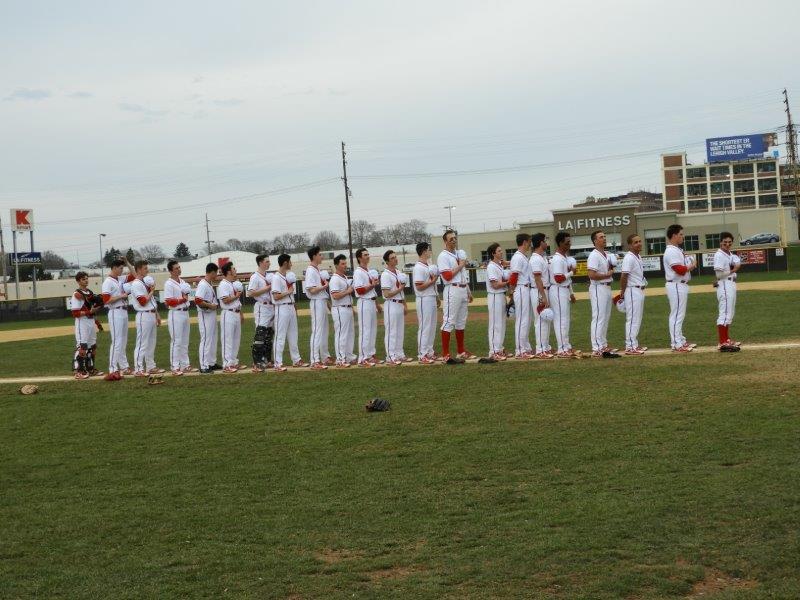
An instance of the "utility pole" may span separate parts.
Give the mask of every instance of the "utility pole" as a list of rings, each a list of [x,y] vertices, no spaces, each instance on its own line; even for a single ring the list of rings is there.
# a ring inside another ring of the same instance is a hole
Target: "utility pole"
[[[784,98],[785,110],[787,117],[786,135],[787,157],[787,169],[789,173],[789,178],[791,190],[794,194],[795,206],[799,214],[800,212],[800,177],[798,161],[797,136],[791,115],[787,89],[784,88],[783,93]],[[786,240],[782,238],[781,242],[786,244]],[[783,205],[782,201],[779,201],[779,207]],[[800,230],[800,220],[798,220],[798,227]]]
[[[343,177],[346,205],[348,236],[348,241],[349,257],[351,273],[354,273],[354,261],[352,237],[352,233],[350,209],[349,199],[351,194],[348,184],[346,168],[346,157],[345,144],[342,140],[341,146],[343,173]]]
[[[443,208],[449,211],[449,229],[453,230],[452,212],[456,207],[453,205],[448,205],[444,207]]]
[[[211,251],[211,245],[213,241],[211,239],[210,241],[209,221],[207,213],[205,213],[206,240],[208,255],[210,256],[212,252]]]
[[[3,290],[4,298],[7,302],[8,298],[8,290],[6,272],[6,255],[4,247],[2,224],[2,220],[0,218],[0,255],[2,259],[2,266],[0,267],[2,270],[3,286]]]

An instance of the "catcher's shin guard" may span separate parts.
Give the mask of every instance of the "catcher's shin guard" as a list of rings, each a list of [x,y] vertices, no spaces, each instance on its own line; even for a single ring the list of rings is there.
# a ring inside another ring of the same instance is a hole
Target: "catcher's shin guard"
[[[85,367],[88,372],[91,372],[95,370],[95,362],[97,346],[96,344],[91,346],[88,350],[86,357],[85,363]]]
[[[262,367],[266,364],[268,355],[266,349],[267,328],[263,326],[257,326],[255,332],[254,339],[252,345],[252,357],[254,364]]]
[[[266,359],[268,362],[272,362],[273,356],[273,349],[275,329],[272,327],[268,327],[266,332],[265,345],[266,355]]]
[[[87,372],[87,365],[88,345],[84,343],[80,343],[76,348],[73,359],[73,370],[79,372]]]

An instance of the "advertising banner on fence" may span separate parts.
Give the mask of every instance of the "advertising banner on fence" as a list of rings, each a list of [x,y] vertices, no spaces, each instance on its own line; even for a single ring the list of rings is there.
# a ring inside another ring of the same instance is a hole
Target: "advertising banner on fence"
[[[738,251],[733,252],[739,256],[743,264],[767,264],[767,255],[765,250],[738,250]],[[714,263],[714,257],[715,253],[703,253],[702,260],[702,266],[707,267],[713,267]]]
[[[709,163],[750,159],[763,157],[766,152],[777,143],[776,133],[767,133],[706,139],[707,159]]]
[[[646,272],[661,271],[661,257],[657,256],[645,256],[641,257],[642,261],[643,269]]]

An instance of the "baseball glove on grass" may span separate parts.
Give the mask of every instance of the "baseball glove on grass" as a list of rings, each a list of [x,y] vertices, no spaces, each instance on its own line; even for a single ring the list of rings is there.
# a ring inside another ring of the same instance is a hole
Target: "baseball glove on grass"
[[[26,395],[30,395],[38,393],[39,388],[36,385],[29,384],[22,386],[19,390],[21,394]]]
[[[391,406],[389,401],[384,399],[378,398],[373,398],[365,405],[365,409],[369,412],[379,412],[388,411]]]

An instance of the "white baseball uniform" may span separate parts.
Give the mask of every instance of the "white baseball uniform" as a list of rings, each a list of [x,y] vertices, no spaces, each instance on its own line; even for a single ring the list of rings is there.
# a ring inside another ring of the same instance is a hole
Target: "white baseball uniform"
[[[441,327],[441,331],[465,330],[468,310],[468,282],[466,269],[462,269],[451,277],[449,281],[443,276],[444,289],[443,298],[443,323]],[[454,269],[458,267],[458,256],[444,249],[438,257],[437,264],[440,274],[447,272],[452,273]]]
[[[128,301],[124,298],[111,303],[106,302],[112,297],[121,295],[124,291],[123,282],[114,277],[110,276],[104,280],[102,287],[102,296],[108,311],[108,323],[110,334],[109,363],[109,373],[126,370],[130,367],[127,360],[126,351],[128,336]],[[133,280],[133,276],[126,276],[122,278],[127,284]]]
[[[353,353],[354,343],[353,303],[352,294],[344,296],[338,299],[333,298],[333,292],[344,292],[350,284],[346,277],[333,273],[329,283],[329,290],[331,294],[331,311],[334,327],[334,334],[336,361],[340,364],[349,363],[356,359],[356,355]]]
[[[593,351],[601,353],[608,345],[607,335],[612,307],[612,298],[611,285],[613,280],[610,276],[599,280],[590,279],[589,292],[592,314],[590,336]],[[588,270],[598,274],[608,272],[612,267],[612,263],[607,253],[594,248],[587,259],[587,266]]]
[[[403,346],[404,340],[404,287],[403,278],[404,274],[386,268],[381,275],[381,290],[388,290],[401,289],[399,293],[389,298],[384,294],[383,312],[385,333],[384,339],[387,361],[402,361],[405,357]]]
[[[353,276],[353,285],[358,302],[357,306],[359,333],[359,348],[358,359],[359,363],[371,358],[376,354],[375,344],[376,344],[377,323],[376,292],[374,288],[375,281],[366,269],[360,266],[355,269]]]
[[[323,362],[330,358],[328,346],[329,331],[328,318],[328,307],[329,294],[326,288],[313,293],[308,290],[313,287],[320,287],[323,283],[323,278],[318,268],[310,264],[305,271],[305,293],[309,300],[309,306],[311,318],[310,353],[310,363],[317,363]]]
[[[269,328],[274,326],[274,308],[271,291],[255,296],[251,296],[254,300],[254,322],[256,327],[261,326]],[[258,291],[270,287],[272,283],[273,273],[268,273],[262,274],[257,271],[252,274],[247,286],[248,292],[248,296],[250,291]]]
[[[688,269],[683,275],[676,272],[673,267],[687,266],[693,263],[680,247],[670,244],[666,247],[663,257],[663,263],[665,274],[665,285],[670,307],[669,322],[671,346],[674,350],[683,346],[687,343],[682,329],[685,318],[689,291],[688,283],[691,278],[691,273]]]
[[[280,299],[275,299],[275,294],[293,291],[295,283],[290,283],[286,276],[277,271],[273,276],[272,285],[273,302],[275,307],[275,325],[276,333],[274,343],[274,362],[276,367],[282,366],[284,348],[288,340],[290,356],[293,364],[298,363],[301,359],[298,346],[298,328],[294,294],[290,294]]]
[[[742,261],[738,255],[727,252],[719,248],[714,255],[714,269],[717,280],[718,317],[717,321],[717,325],[730,325],[734,318],[737,295],[737,273],[730,270]]]
[[[437,320],[437,289],[435,283],[422,290],[417,289],[416,282],[425,283],[438,275],[438,268],[418,260],[413,269],[412,278],[416,299],[416,308],[418,323],[417,345],[418,349],[418,358],[428,357],[432,358],[434,354],[434,339]]]
[[[241,301],[239,297],[230,302],[226,303],[223,299],[227,297],[234,297],[236,289],[233,282],[224,279],[218,285],[217,294],[222,310],[220,324],[220,334],[222,349],[223,367],[236,367],[240,364],[238,355],[241,341]]]
[[[546,256],[534,252],[530,257],[531,273],[530,303],[534,326],[536,345],[535,354],[541,354],[551,351],[550,339],[551,323],[541,318],[540,313],[538,310],[539,305],[544,303],[544,298],[540,297],[538,288],[536,285],[535,276],[540,275],[544,290],[544,294],[549,304],[550,272],[550,267]]]
[[[181,279],[177,281],[170,278],[165,282],[164,289],[165,301],[168,307],[168,329],[171,337],[170,350],[170,361],[172,370],[182,370],[191,366],[188,353],[190,332],[189,321],[189,285]]]
[[[623,258],[621,272],[627,275],[627,282],[624,297],[626,319],[625,332],[625,345],[627,350],[632,350],[640,347],[638,336],[641,327],[645,298],[645,290],[647,283],[644,273],[643,263],[641,257],[630,250]]]
[[[522,252],[517,250],[511,259],[509,268],[512,274],[517,274],[516,286],[513,293],[515,326],[515,355],[519,356],[524,353],[530,353],[532,349],[529,338],[531,314],[531,300],[530,296],[531,278],[531,266],[528,257]]]
[[[207,369],[213,366],[217,363],[217,333],[216,329],[217,313],[217,309],[201,308],[197,306],[198,325],[200,333],[199,356],[199,361],[201,369]],[[198,284],[195,293],[195,300],[200,299],[208,303],[219,305],[214,288],[203,278]]]
[[[156,368],[155,357],[155,350],[157,334],[157,305],[154,297],[147,298],[150,291],[141,279],[133,279],[130,295],[134,298],[132,304],[136,313],[136,341],[134,355],[135,371],[140,372],[145,372]]]
[[[506,304],[505,295],[507,291],[507,284],[496,290],[490,283],[503,283],[507,282],[507,277],[501,265],[493,261],[489,261],[486,275],[488,283],[487,288],[487,303],[489,319],[488,330],[489,352],[495,354],[503,352],[506,329]]]
[[[559,353],[569,352],[572,348],[569,337],[571,313],[570,295],[572,294],[572,272],[569,267],[569,261],[567,257],[559,252],[555,252],[552,257],[550,263],[550,287],[549,291],[550,305],[554,313],[553,326]]]
[[[69,304],[71,312],[75,318],[75,331],[76,347],[80,347],[81,344],[86,344],[89,349],[96,344],[97,335],[96,337],[95,317],[89,312],[91,308],[86,302],[84,296],[76,290],[70,298]],[[87,296],[92,294],[87,290]]]

